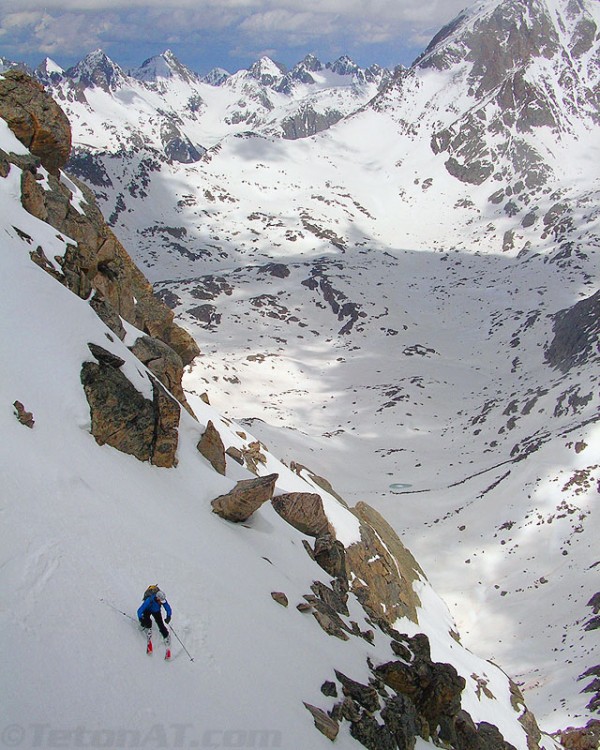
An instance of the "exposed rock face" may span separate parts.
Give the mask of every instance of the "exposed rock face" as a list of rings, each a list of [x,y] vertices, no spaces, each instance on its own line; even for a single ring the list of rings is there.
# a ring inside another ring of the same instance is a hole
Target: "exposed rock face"
[[[365,608],[377,618],[393,624],[397,618],[405,616],[416,622],[416,608],[420,603],[412,587],[413,582],[424,575],[414,558],[402,543],[397,535],[381,515],[365,503],[358,503],[353,511],[361,521],[361,542],[346,548],[346,566],[348,574],[353,573],[355,577],[351,587]]]
[[[273,497],[272,504],[276,511],[290,524],[303,533],[315,537],[319,537],[331,532],[328,520],[323,508],[323,503],[320,495],[313,493],[291,493]]]
[[[466,682],[451,665],[431,662],[421,658],[418,664],[407,665],[400,661],[390,662],[376,668],[375,672],[385,683],[399,694],[409,697],[414,704],[420,717],[428,724],[424,734],[426,738],[435,735],[438,727],[440,738],[448,742],[456,742],[454,723],[457,715],[461,708],[461,694]]]
[[[231,492],[212,500],[213,511],[226,520],[237,522],[245,521],[264,503],[270,500],[273,496],[275,485],[278,475],[270,473],[270,475],[253,479],[239,481]]]
[[[226,471],[226,462],[224,446],[219,433],[215,427],[212,421],[209,421],[203,434],[197,445],[198,450],[211,464],[218,473],[225,475]]]
[[[580,301],[572,307],[562,311],[554,316],[554,337],[545,354],[546,361],[553,367],[565,372],[572,368],[594,359],[600,359],[600,290],[592,296]]]
[[[559,734],[558,739],[566,750],[596,750],[600,745],[600,721],[592,719],[587,723],[586,727],[580,728],[569,728]]]
[[[124,362],[100,347],[95,347],[92,352],[99,362],[84,362],[81,372],[81,380],[90,406],[92,435],[100,445],[107,444],[142,461],[149,461],[154,465],[167,468],[175,466],[180,410],[179,404],[169,395],[157,380],[153,380],[153,401],[146,399],[131,383],[120,369]]]
[[[293,115],[282,120],[281,126],[283,131],[283,138],[291,140],[308,137],[329,128],[343,117],[343,113],[333,109],[328,110],[323,113],[315,111],[311,105],[305,105]]]
[[[36,156],[40,158],[42,164],[52,174],[58,177],[58,172],[67,162],[71,147],[71,131],[69,122],[65,114],[52,98],[46,95],[42,86],[24,73],[17,70],[11,70],[4,73],[0,83],[0,116],[5,120],[18,139]]]
[[[183,363],[181,357],[169,346],[159,339],[148,336],[141,336],[130,349],[139,360],[145,364],[177,399],[183,405],[191,412],[186,400],[181,383],[183,374]]]

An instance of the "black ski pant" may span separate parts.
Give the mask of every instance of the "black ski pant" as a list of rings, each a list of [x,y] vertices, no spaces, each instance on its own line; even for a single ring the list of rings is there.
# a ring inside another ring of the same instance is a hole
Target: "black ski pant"
[[[165,639],[169,637],[169,631],[162,619],[162,611],[159,610],[158,612],[149,613],[149,612],[144,613],[140,622],[143,628],[150,629],[152,625],[150,617],[152,616],[156,622],[158,627],[161,634]]]

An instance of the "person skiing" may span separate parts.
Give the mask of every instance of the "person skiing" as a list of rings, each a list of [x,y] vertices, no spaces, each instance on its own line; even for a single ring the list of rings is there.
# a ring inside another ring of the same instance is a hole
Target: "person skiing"
[[[152,626],[151,617],[153,617],[164,640],[166,651],[165,658],[170,659],[170,634],[167,626],[171,620],[172,610],[164,593],[160,590],[158,586],[149,586],[145,593],[143,601],[137,611],[137,616],[141,627],[145,630],[147,639],[147,653],[151,654],[153,649],[152,644]],[[166,617],[163,623],[162,616],[162,607],[165,607]]]

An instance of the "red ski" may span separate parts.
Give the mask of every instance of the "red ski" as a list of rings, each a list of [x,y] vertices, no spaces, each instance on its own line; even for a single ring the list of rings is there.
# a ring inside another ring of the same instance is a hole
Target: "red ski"
[[[147,643],[147,648],[146,652],[148,655],[152,655],[153,651],[153,647],[152,642],[149,638],[148,640]]]
[[[164,659],[168,661],[169,660],[171,659],[171,652],[170,648],[167,648],[166,650]]]

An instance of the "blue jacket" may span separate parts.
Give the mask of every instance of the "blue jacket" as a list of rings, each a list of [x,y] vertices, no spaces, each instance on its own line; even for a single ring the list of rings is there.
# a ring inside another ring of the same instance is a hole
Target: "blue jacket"
[[[151,596],[143,601],[137,612],[137,616],[140,621],[145,613],[151,614],[159,612],[162,606],[164,606],[167,616],[170,617],[172,613],[172,610],[167,600],[162,604],[157,600],[155,596]]]

